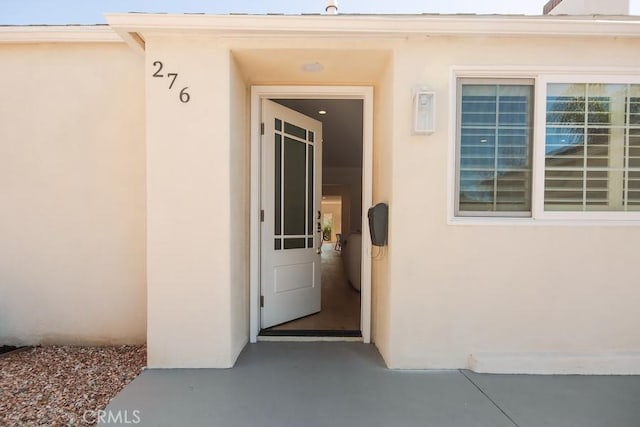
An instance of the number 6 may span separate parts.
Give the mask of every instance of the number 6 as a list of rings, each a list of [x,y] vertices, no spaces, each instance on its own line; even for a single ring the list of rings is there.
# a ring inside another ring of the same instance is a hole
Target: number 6
[[[190,101],[190,94],[187,92],[185,91],[189,88],[187,86],[180,91],[179,98],[182,103],[186,103]]]

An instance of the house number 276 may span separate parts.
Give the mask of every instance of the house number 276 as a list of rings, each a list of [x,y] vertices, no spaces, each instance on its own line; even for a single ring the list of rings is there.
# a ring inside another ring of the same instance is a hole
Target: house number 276
[[[164,66],[161,61],[153,61],[153,67],[156,67],[155,71],[152,76],[158,78],[163,78],[166,76],[162,72]],[[188,103],[191,99],[190,95],[187,91],[188,87],[185,87],[180,90],[179,96],[179,100],[183,103]],[[178,77],[178,73],[167,73],[166,77],[170,79],[170,83],[168,88],[170,91],[173,87]]]

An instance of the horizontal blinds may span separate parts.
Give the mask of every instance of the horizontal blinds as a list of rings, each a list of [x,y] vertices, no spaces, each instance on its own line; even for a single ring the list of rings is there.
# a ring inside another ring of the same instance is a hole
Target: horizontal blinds
[[[631,205],[640,205],[640,191],[637,172],[638,160],[631,157],[640,155],[637,132],[640,127],[638,105],[629,94],[633,85],[593,84],[550,84],[547,91],[546,110],[545,173],[545,210],[616,210],[627,209]],[[634,129],[632,121],[637,122]]]
[[[531,144],[532,85],[463,84],[461,93],[458,197],[459,203],[459,211],[513,212],[530,210],[531,168],[530,154]]]
[[[625,198],[625,204],[628,210],[640,210],[640,85],[632,85],[630,88],[630,93],[628,105],[628,127],[626,137],[627,170],[625,172],[624,188]]]

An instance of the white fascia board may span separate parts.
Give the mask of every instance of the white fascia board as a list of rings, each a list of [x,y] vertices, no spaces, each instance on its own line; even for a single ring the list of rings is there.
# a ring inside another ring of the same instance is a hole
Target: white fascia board
[[[4,27],[0,27],[0,43],[58,43],[62,42],[85,43],[123,43],[122,38],[111,28],[107,26],[8,26]]]
[[[262,37],[266,36],[283,37],[291,36],[324,37],[336,36],[355,37],[386,37],[431,36],[441,35],[452,36],[474,35],[493,36],[527,36],[548,37],[571,36],[598,37],[640,37],[640,18],[627,16],[623,17],[597,16],[511,16],[483,15],[306,15],[299,16],[283,15],[197,15],[153,14],[106,14],[108,25],[119,31],[136,32],[151,34],[182,32],[200,34],[214,34],[221,37]]]

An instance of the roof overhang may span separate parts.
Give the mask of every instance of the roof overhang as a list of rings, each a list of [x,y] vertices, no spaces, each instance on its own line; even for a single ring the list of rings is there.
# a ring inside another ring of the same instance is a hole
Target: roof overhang
[[[84,43],[122,43],[123,39],[111,28],[105,25],[98,25],[86,26],[75,25],[71,26],[0,26],[0,43],[67,43],[71,42]]]
[[[49,42],[118,42],[123,40],[139,51],[144,51],[145,44],[144,40],[147,36],[176,34],[230,38],[301,38],[395,38],[445,36],[534,37],[611,37],[640,38],[640,17],[630,16],[550,16],[502,15],[275,15],[231,15],[126,13],[105,15],[109,26],[16,26],[0,27],[0,42],[28,43]]]
[[[321,36],[334,35],[353,35],[381,37],[419,35],[470,35],[511,36],[597,36],[640,37],[640,17],[628,16],[537,16],[515,15],[297,15],[219,15],[181,14],[151,14],[127,13],[127,14],[106,14],[107,22],[113,29],[139,32],[174,31],[204,32],[217,35],[262,37],[266,35],[284,36],[315,35]]]

